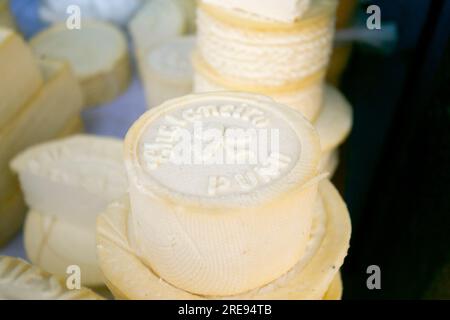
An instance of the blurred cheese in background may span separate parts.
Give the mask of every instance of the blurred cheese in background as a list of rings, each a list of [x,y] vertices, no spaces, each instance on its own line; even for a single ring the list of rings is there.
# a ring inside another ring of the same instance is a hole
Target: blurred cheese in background
[[[11,12],[10,7],[9,0],[0,0],[0,27],[5,27],[13,29],[17,28],[16,27],[16,23],[14,18]]]
[[[189,55],[195,39],[175,40],[181,36],[191,33],[195,30],[195,12],[196,4],[194,0],[151,0],[146,3],[136,14],[130,22],[128,28],[132,38],[139,73],[144,86],[148,108],[157,105],[169,98],[174,98],[192,92],[192,75]],[[159,60],[162,64],[157,66]]]
[[[191,93],[192,89],[192,83],[193,73],[191,61],[191,56],[195,43],[195,38],[190,36],[172,39],[149,51],[145,59],[142,69],[144,83],[143,84],[147,97],[148,107],[151,108],[160,104],[169,99],[179,97]]]
[[[81,11],[81,19],[94,19],[108,21],[120,25],[125,25],[134,13],[144,1],[142,0],[41,0],[41,5],[39,9],[39,15],[43,21],[51,23],[65,21],[69,15],[67,8],[72,5],[75,5],[79,7]]]
[[[91,300],[103,300],[103,298],[87,288],[81,288],[77,290],[72,290],[68,289],[66,283],[61,279],[44,271],[37,267],[29,264],[23,260],[17,258],[5,256],[0,256],[0,300]]]
[[[18,174],[27,205],[30,209],[25,226],[25,246],[28,258],[46,271],[64,277],[68,266],[77,264],[81,269],[81,283],[87,286],[102,286],[103,281],[96,257],[95,228],[97,214],[103,211],[109,203],[122,197],[126,192],[128,186],[123,163],[123,144],[121,140],[87,135],[77,135],[67,138],[49,142],[32,147],[17,156],[11,163],[12,169]]]
[[[126,90],[131,80],[131,71],[126,38],[122,31],[109,23],[91,22],[83,22],[81,30],[69,30],[64,23],[55,25],[41,32],[30,40],[31,47],[38,56],[67,61],[69,62],[79,81],[83,90],[86,108],[110,102]]]
[[[40,59],[38,64],[44,80],[44,84],[32,96],[11,118],[8,122],[0,127],[0,232],[0,247],[20,229],[25,212],[16,177],[9,168],[9,162],[15,155],[30,146],[62,135],[79,129],[79,115],[82,108],[82,92],[68,64],[61,62]],[[14,59],[9,59],[10,63],[14,64]]]
[[[43,84],[43,79],[32,52],[20,36],[10,29],[0,27],[0,73],[1,77],[0,82],[0,128],[10,121],[12,116],[27,102]]]

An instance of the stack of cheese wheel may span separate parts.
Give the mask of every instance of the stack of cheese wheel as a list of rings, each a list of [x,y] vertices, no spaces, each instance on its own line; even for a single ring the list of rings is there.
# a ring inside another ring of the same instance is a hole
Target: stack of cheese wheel
[[[127,197],[111,205],[99,218],[97,224],[97,246],[99,262],[108,286],[117,297],[132,299],[308,299],[339,298],[341,289],[339,271],[349,246],[350,226],[347,208],[334,187],[319,174],[318,166],[322,152],[317,131],[300,113],[263,96],[243,93],[211,93],[187,96],[169,101],[147,112],[132,126],[125,140],[125,163],[129,185],[129,193]]]
[[[57,140],[32,147],[18,155],[11,163],[11,167],[18,174],[27,205],[30,209],[26,219],[24,236],[25,248],[29,259],[44,270],[60,277],[67,277],[67,267],[75,265],[80,268],[81,283],[86,286],[97,287],[103,285],[103,279],[96,260],[95,229],[97,214],[103,211],[110,202],[120,198],[126,193],[127,183],[122,154],[123,144],[121,140],[85,135],[77,135],[68,138]]]
[[[202,92],[211,87],[238,91],[253,92],[271,96],[277,101],[300,111],[310,120],[315,120],[319,114],[322,104],[323,82],[332,48],[334,29],[334,19],[337,1],[333,0],[322,0],[312,1],[305,12],[292,21],[273,20],[277,17],[266,17],[258,15],[265,3],[274,5],[275,1],[242,1],[248,5],[239,6],[237,1],[235,6],[220,5],[219,1],[203,0],[199,2],[197,14],[198,20],[198,35],[196,53],[194,54],[195,76],[195,92]],[[296,0],[285,0],[276,2],[276,6],[291,8],[299,8],[302,1]],[[230,2],[223,0],[223,5]]]

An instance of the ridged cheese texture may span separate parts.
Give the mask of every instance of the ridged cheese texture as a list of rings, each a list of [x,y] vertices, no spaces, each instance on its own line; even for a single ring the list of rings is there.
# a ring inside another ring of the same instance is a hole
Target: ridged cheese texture
[[[318,183],[317,169],[320,156],[320,147],[317,134],[310,123],[297,112],[266,97],[241,93],[212,93],[187,96],[169,101],[143,115],[131,128],[125,140],[125,162],[130,185],[129,192],[132,209],[129,224],[130,243],[142,260],[164,279],[175,286],[194,293],[206,295],[228,295],[248,291],[272,281],[290,269],[304,253],[311,226],[312,214]],[[268,256],[273,257],[266,263]]]
[[[202,2],[199,6],[197,14],[198,22],[198,52],[207,65],[214,69],[219,74],[232,80],[245,82],[254,85],[260,85],[281,88],[288,86],[294,88],[306,78],[324,74],[328,64],[331,52],[334,32],[334,13],[336,4],[336,0],[317,0],[312,3],[310,9],[298,23],[288,24],[280,24],[272,23],[247,15],[235,10],[229,10]]]
[[[62,219],[32,210],[28,212],[25,223],[24,236],[24,242],[27,256],[32,263],[40,267],[45,271],[63,278],[67,276],[66,270],[70,266],[75,265],[80,268],[82,285],[91,287],[103,285],[103,278],[97,262],[96,253],[95,226],[87,227],[82,227],[76,224],[69,223]]]
[[[144,84],[148,93],[148,107],[151,108],[159,105],[167,100],[185,95],[192,92],[192,84],[193,74],[191,60],[191,56],[195,43],[195,37],[187,36],[189,37],[179,37],[168,41],[150,51],[146,57],[145,66],[142,72],[147,73],[144,77]]]
[[[32,147],[21,153],[12,160],[11,167],[18,175],[25,198],[29,207],[41,213],[53,216],[65,221],[93,230],[97,214],[103,210],[109,203],[121,197],[126,193],[127,183],[122,154],[123,146],[122,141],[116,139],[86,135],[78,135],[53,141]]]
[[[21,37],[9,29],[2,28],[0,24],[0,73],[1,77],[0,88],[0,129],[13,119],[12,118],[38,90],[43,85],[43,79],[40,70],[31,50],[25,43]]]
[[[131,78],[131,74],[127,43],[125,35],[122,31],[113,25],[107,23],[90,21],[82,23],[81,29],[68,29],[64,23],[54,25],[38,34],[30,40],[30,44],[37,55],[61,60],[68,61],[75,73],[83,89],[86,107],[99,105],[111,101],[123,92],[129,85]]]
[[[82,94],[76,79],[73,75],[69,66],[63,63],[46,60],[41,60],[39,63],[45,82],[44,86],[36,92],[32,99],[25,104],[17,115],[6,125],[0,128],[0,204],[4,201],[4,197],[10,195],[12,186],[17,182],[15,174],[9,168],[9,163],[18,153],[31,146],[54,138],[60,134],[71,120],[79,116],[82,106]]]
[[[12,29],[16,29],[16,25],[15,20],[10,10],[10,4],[9,0],[0,0],[0,27],[4,27]]]
[[[320,138],[322,150],[325,153],[337,148],[348,136],[351,130],[353,122],[353,113],[351,105],[341,92],[334,87],[328,85],[326,87],[324,99],[324,106],[318,118],[314,123]]]
[[[270,0],[202,0],[206,3],[209,3],[229,9],[241,10],[250,14],[277,21],[285,22],[289,23],[301,18],[304,13],[308,10],[311,0],[280,0],[276,1]]]
[[[0,300],[91,300],[103,300],[103,298],[88,289],[84,288],[72,290],[67,289],[64,281],[20,259],[6,256],[0,256]]]
[[[70,16],[67,12],[68,7],[74,5],[79,7],[82,18],[103,20],[112,22],[121,25],[125,25],[143,2],[142,0],[43,0],[39,9],[39,14],[42,20],[52,23],[64,21]]]
[[[302,113],[308,120],[313,121],[317,118],[322,108],[324,86],[321,80],[320,81],[316,81],[302,88],[292,92],[280,93],[269,93],[265,90],[245,86],[241,87],[235,83],[227,82],[216,83],[217,77],[211,77],[211,74],[198,63],[195,63],[195,65],[193,92],[198,93],[224,91],[231,91],[229,90],[259,93],[264,92],[278,102],[286,105]]]
[[[170,284],[143,263],[135,253],[133,248],[129,243],[129,217],[131,213],[128,198],[110,205],[106,212],[100,216],[97,225],[97,245],[99,262],[108,286],[117,298],[124,299],[294,299],[339,299],[342,287],[337,283],[338,271],[342,265],[349,246],[351,227],[348,211],[341,197],[329,181],[323,181],[320,185],[319,192],[320,196],[315,205],[313,224],[309,237],[307,250],[300,260],[286,273],[270,283],[250,291],[230,296],[213,296],[197,295]],[[273,256],[268,255],[259,268],[263,268],[265,264],[271,263]],[[258,272],[258,268],[254,268],[254,272]],[[291,243],[287,247],[295,244]]]

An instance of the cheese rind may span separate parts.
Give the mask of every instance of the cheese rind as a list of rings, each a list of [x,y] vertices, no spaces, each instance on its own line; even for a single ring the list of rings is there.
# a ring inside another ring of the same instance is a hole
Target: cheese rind
[[[117,139],[84,135],[77,135],[67,138],[54,141],[31,147],[14,158],[11,162],[11,167],[19,176],[22,189],[29,207],[37,211],[83,227],[93,229],[97,215],[111,202],[125,194],[127,187],[127,182],[122,157],[123,143]]]
[[[242,10],[250,14],[256,15],[265,18],[283,22],[292,22],[301,18],[303,14],[307,11],[310,5],[311,0],[283,0],[279,1],[265,0],[203,0],[204,2],[230,9]]]
[[[87,228],[70,223],[58,218],[32,210],[28,212],[25,222],[24,237],[24,243],[27,256],[31,262],[46,271],[62,278],[67,276],[67,268],[72,265],[76,265],[80,268],[82,285],[91,287],[104,285],[102,275],[97,263],[96,252],[95,231],[95,227]]]
[[[4,256],[0,256],[0,299],[15,300],[102,300],[104,299],[85,287],[78,290],[69,290],[63,280],[43,271],[37,267],[29,264],[21,259]]]
[[[130,243],[142,260],[167,281],[190,292],[208,295],[228,295],[247,291],[270,282],[290,269],[303,254],[311,226],[311,218],[319,180],[317,169],[320,153],[318,138],[313,128],[301,114],[266,97],[248,94],[230,93],[215,93],[187,96],[169,101],[143,115],[131,128],[125,140],[125,161],[130,185],[129,192],[133,210],[129,220]],[[255,134],[255,140],[242,138],[244,161],[238,164],[233,157],[228,162],[230,136],[241,131]],[[195,150],[195,144],[206,142],[199,153],[185,153],[188,157],[177,158],[179,151]],[[166,142],[170,157],[159,147]],[[273,257],[270,263],[265,263],[268,255]],[[261,157],[249,160],[252,153]],[[271,138],[259,140],[262,134]],[[214,136],[213,141],[209,140],[208,133]]]
[[[0,87],[0,131],[19,111],[43,84],[43,80],[35,58],[33,56],[32,52],[21,38],[11,30],[0,27],[0,73],[2,80]]]
[[[340,195],[330,182],[325,181],[320,184],[320,195],[321,201],[317,203],[315,224],[308,251],[303,259],[285,275],[267,285],[249,292],[228,296],[210,296],[196,295],[176,287],[162,279],[142,262],[128,242],[127,224],[130,207],[127,199],[110,205],[106,212],[99,217],[97,225],[97,247],[99,262],[107,284],[116,297],[123,299],[265,299],[322,299],[335,278],[348,250],[351,228],[348,211]],[[270,259],[266,259],[264,263],[270,263]]]
[[[38,34],[30,40],[30,44],[37,55],[70,62],[73,69],[82,87],[86,106],[91,107],[108,102],[115,98],[127,88],[131,79],[131,71],[126,38],[121,30],[108,23],[90,21],[82,23],[82,29],[69,30],[64,23],[54,25]]]
[[[168,41],[161,45],[156,47],[148,53],[142,70],[145,89],[147,96],[148,107],[151,108],[160,104],[167,100],[185,95],[192,92],[192,84],[193,74],[191,60],[191,56],[195,43],[195,37],[179,37]]]
[[[320,77],[315,81],[301,88],[296,90],[278,93],[279,92],[270,92],[264,88],[241,86],[231,82],[217,82],[217,77],[211,76],[210,72],[199,64],[195,63],[194,81],[193,90],[196,93],[227,91],[232,90],[259,93],[265,92],[266,95],[270,95],[275,101],[288,106],[300,112],[309,120],[313,122],[317,119],[322,109],[322,105],[324,86]]]

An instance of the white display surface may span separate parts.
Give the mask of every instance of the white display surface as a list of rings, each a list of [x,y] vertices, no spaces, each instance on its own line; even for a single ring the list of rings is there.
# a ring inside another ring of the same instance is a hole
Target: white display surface
[[[83,112],[83,117],[86,133],[123,138],[130,127],[139,116],[147,110],[142,86],[137,76],[135,76],[128,90],[121,96],[111,103],[93,109],[87,110]],[[26,259],[23,241],[22,231],[11,241],[5,246],[0,249],[0,255],[5,255],[18,257]]]

